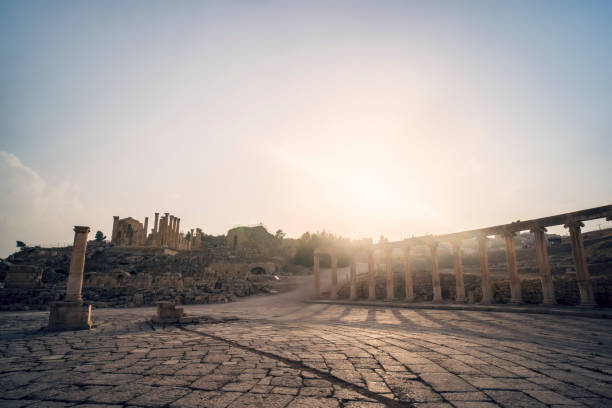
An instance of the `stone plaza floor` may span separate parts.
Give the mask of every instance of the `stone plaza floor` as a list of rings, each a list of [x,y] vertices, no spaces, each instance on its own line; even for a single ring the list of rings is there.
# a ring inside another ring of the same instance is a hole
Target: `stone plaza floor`
[[[47,323],[48,312],[0,312],[0,407],[427,407],[431,408],[544,407],[612,407],[612,320],[606,319],[475,311],[426,310],[300,303],[292,293],[273,296],[257,297],[222,305],[186,306],[188,315],[210,315],[221,319],[182,326],[153,326],[147,321],[154,313],[154,308],[102,309],[93,311],[94,329],[86,331],[51,333],[39,330]]]

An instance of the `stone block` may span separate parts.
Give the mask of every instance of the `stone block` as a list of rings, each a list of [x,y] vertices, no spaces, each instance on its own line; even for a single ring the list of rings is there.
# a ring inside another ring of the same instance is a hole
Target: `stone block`
[[[160,324],[167,324],[178,323],[185,316],[183,308],[177,308],[174,302],[165,301],[156,302],[157,310],[157,314],[152,319],[153,322]]]
[[[91,306],[89,303],[74,301],[76,302],[52,302],[50,305],[50,310],[49,321],[47,329],[53,331],[90,329],[92,325],[90,317],[91,315]]]

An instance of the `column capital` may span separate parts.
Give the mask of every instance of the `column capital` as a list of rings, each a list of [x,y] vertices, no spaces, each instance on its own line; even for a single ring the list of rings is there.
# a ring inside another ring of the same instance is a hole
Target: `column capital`
[[[439,241],[432,239],[425,243],[431,249],[437,248],[439,244]]]
[[[455,238],[450,238],[445,241],[448,243],[455,249],[460,249],[462,246],[463,241],[461,239]]]
[[[513,237],[516,236],[517,232],[509,229],[505,229],[499,234],[505,238]]]
[[[113,216],[113,219],[117,219],[118,221],[119,217],[120,216]]]
[[[86,226],[74,226],[74,232],[79,233],[89,233],[90,231],[90,227]]]
[[[575,220],[569,220],[564,224],[564,228],[580,228],[584,227],[585,224],[581,221]]]
[[[476,239],[479,241],[483,241],[485,242],[489,240],[488,236],[484,234],[481,233],[476,235]]]
[[[539,225],[534,225],[530,230],[531,233],[541,232],[543,233],[547,232],[547,228]]]

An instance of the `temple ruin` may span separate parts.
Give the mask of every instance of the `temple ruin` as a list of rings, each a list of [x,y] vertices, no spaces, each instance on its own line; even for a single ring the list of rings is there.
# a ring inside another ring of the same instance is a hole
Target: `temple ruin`
[[[528,231],[532,233],[535,241],[535,251],[540,278],[544,305],[556,305],[553,281],[547,252],[546,227],[562,225],[569,230],[572,252],[580,296],[580,306],[591,307],[596,305],[593,289],[587,265],[581,229],[584,221],[599,219],[612,220],[612,205],[599,207],[553,216],[449,234],[424,236],[378,245],[361,246],[355,249],[351,257],[349,278],[350,300],[357,300],[357,287],[356,262],[358,256],[368,255],[368,300],[376,300],[374,256],[377,252],[384,252],[386,259],[386,301],[394,300],[392,261],[393,250],[403,252],[403,268],[405,283],[405,302],[414,302],[413,274],[411,270],[411,250],[418,246],[428,246],[432,264],[431,274],[433,293],[433,302],[443,302],[438,266],[438,245],[449,245],[452,249],[456,291],[455,302],[466,302],[466,297],[462,259],[462,242],[469,239],[476,239],[478,244],[482,297],[481,304],[487,305],[492,303],[493,295],[488,262],[487,245],[488,237],[495,235],[505,238],[506,256],[511,295],[510,304],[521,304],[521,282],[518,274],[514,236],[521,231]],[[317,248],[314,253],[314,280],[315,296],[321,297],[320,270],[320,254],[328,254],[331,258],[331,282],[330,299],[336,299],[338,295],[337,255],[333,249]]]
[[[201,245],[202,230],[198,227],[196,230],[192,229],[186,234],[180,232],[180,223],[181,219],[169,213],[164,213],[160,218],[160,213],[155,213],[153,228],[148,233],[148,217],[145,218],[143,223],[131,217],[120,219],[119,215],[113,217],[113,226],[111,238],[111,242],[119,246],[136,247],[144,247],[167,248],[175,250],[184,250],[199,249]]]

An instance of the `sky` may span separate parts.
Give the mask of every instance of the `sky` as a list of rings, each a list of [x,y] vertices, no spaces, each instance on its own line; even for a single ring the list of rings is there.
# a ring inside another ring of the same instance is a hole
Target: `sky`
[[[154,212],[169,212],[181,218],[182,229],[199,227],[209,234],[222,234],[234,226],[262,223],[272,231],[283,229],[289,237],[322,230],[353,238],[385,236],[393,240],[429,233],[447,233],[612,204],[612,1],[308,1],[174,1],[1,1],[0,6],[0,257],[14,252],[16,239],[34,246],[71,243],[74,225],[87,225],[110,236],[113,215],[152,220]]]

